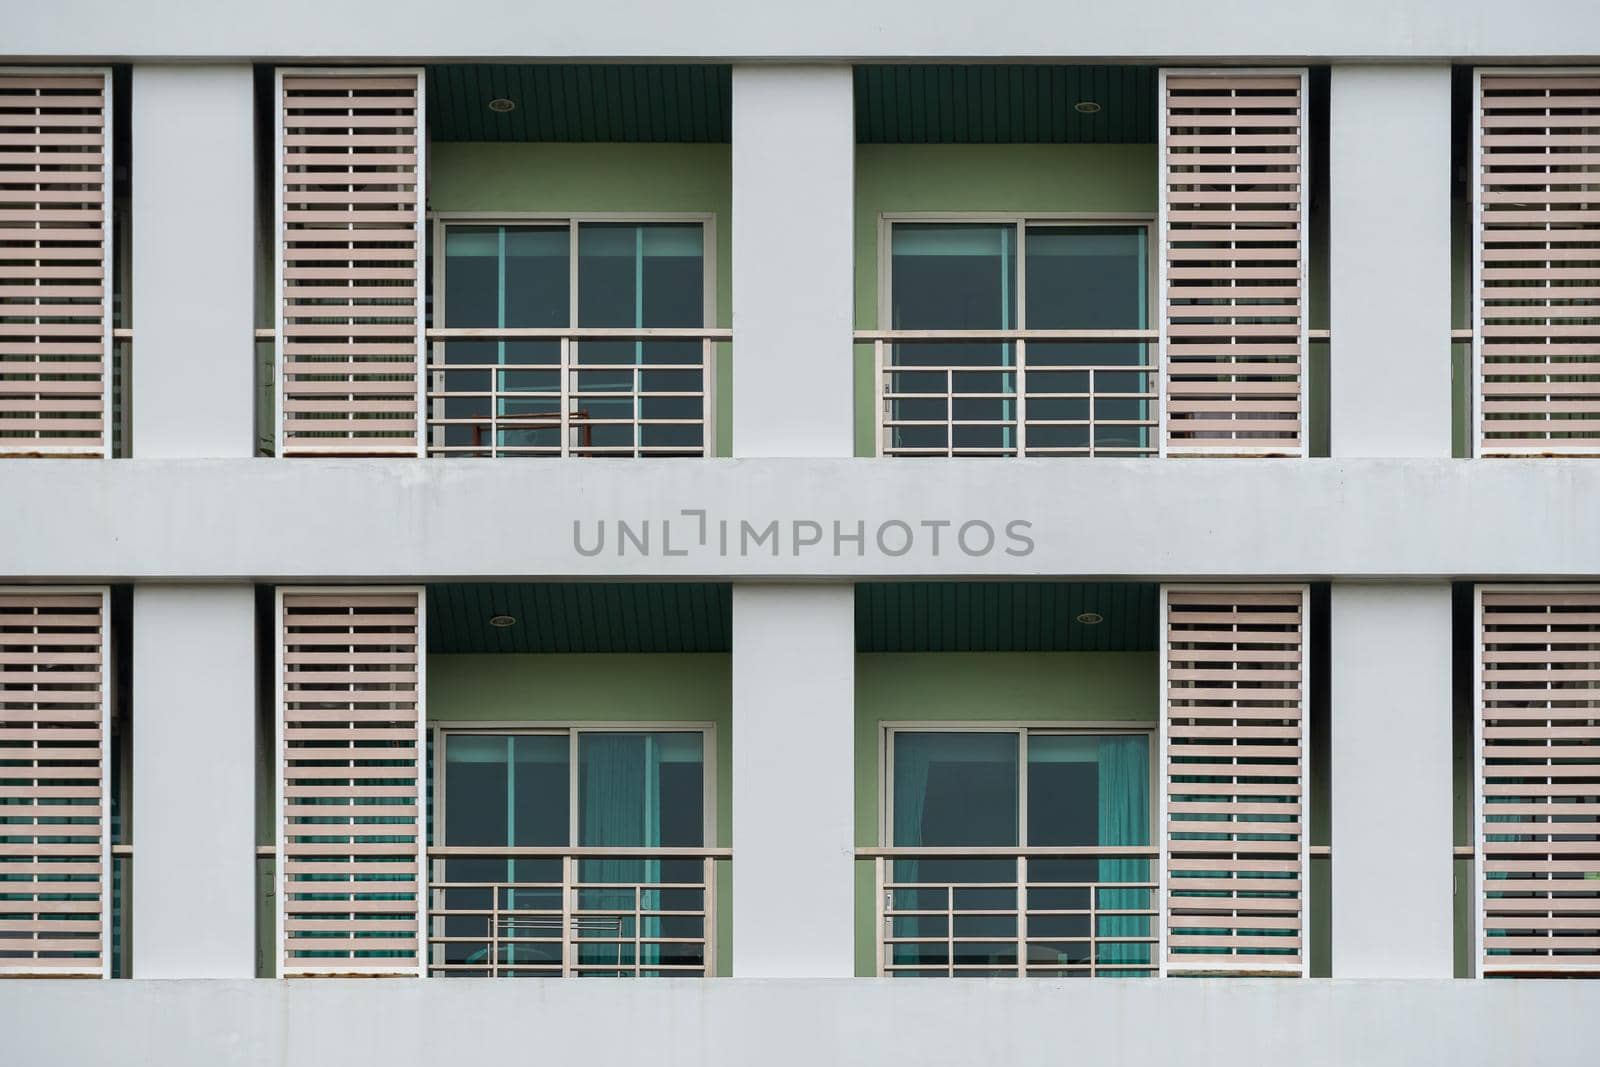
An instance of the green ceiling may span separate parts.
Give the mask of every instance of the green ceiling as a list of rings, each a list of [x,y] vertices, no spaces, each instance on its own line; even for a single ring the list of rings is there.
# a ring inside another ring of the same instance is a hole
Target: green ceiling
[[[435,654],[502,652],[728,652],[731,632],[731,586],[712,583],[616,583],[453,583],[428,585],[428,652]],[[1141,583],[1001,582],[895,582],[856,585],[856,648],[862,652],[962,651],[1122,651],[1154,649],[1157,630],[1157,586]],[[487,620],[496,615],[513,615],[517,624],[503,629],[490,626]],[[1105,620],[1097,626],[1076,622],[1078,614],[1099,613]]]
[[[1156,67],[1143,66],[987,65],[876,65],[855,68],[856,140],[863,144],[978,143],[1154,143],[1156,139]],[[1073,106],[1083,100],[1101,104],[1098,114],[1082,114]]]
[[[655,142],[728,143],[731,135],[731,68],[724,65],[554,65],[453,64],[429,66],[427,73],[427,109],[431,141]],[[488,102],[497,98],[511,99],[518,106],[509,114],[489,111]]]
[[[1136,651],[1156,648],[1158,587],[1152,583],[985,582],[859,583],[856,588],[856,645],[859,652],[982,651]],[[1077,616],[1087,612],[1099,613],[1105,621],[1094,625],[1077,622]]]
[[[727,652],[730,646],[731,592],[727,584],[695,583],[617,583],[468,583],[430,584],[427,588],[428,650],[431,654],[505,652]],[[515,617],[517,624],[504,628],[491,627],[487,620],[502,613]]]
[[[655,142],[727,143],[731,136],[731,67],[706,64],[449,64],[427,68],[428,125],[432,141]],[[990,65],[870,65],[855,67],[856,139],[863,144],[959,143],[1155,143],[1156,68],[1147,66]],[[489,111],[488,102],[497,98],[511,99],[518,106],[508,114]],[[1085,115],[1073,109],[1080,100],[1101,104],[1101,112]]]

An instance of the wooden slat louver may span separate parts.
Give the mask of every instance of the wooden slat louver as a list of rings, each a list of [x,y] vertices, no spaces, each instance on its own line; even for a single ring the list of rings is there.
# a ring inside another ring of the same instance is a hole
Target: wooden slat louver
[[[345,72],[280,72],[277,133],[279,160],[278,343],[279,423],[277,455],[420,455],[422,314],[424,103],[419,71]]]
[[[111,169],[110,72],[0,69],[0,455],[107,455],[111,353],[109,192]]]
[[[0,975],[76,975],[106,977],[109,973],[109,879],[110,857],[108,783],[110,653],[105,589],[0,589]]]
[[[1475,121],[1476,171],[1473,187],[1476,238],[1475,348],[1478,390],[1477,446],[1479,455],[1600,454],[1600,172],[1600,68],[1584,72],[1478,72]]]
[[[1164,588],[1163,714],[1166,965],[1167,973],[1305,973],[1307,924],[1306,683],[1307,588],[1290,585]]]
[[[1161,72],[1161,334],[1166,455],[1305,455],[1306,284],[1306,72],[1170,71]]]
[[[1480,853],[1479,956],[1483,973],[1600,973],[1600,587],[1479,588],[1478,836]]]
[[[279,597],[280,640],[278,877],[281,975],[418,975],[422,865],[421,796],[423,737],[423,607],[416,589],[281,590]]]

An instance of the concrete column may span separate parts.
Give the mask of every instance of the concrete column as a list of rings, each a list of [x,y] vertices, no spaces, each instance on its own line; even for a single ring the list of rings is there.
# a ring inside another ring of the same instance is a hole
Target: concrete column
[[[733,71],[732,216],[734,367],[732,448],[739,457],[836,457],[853,455],[853,79],[850,65],[827,66],[736,66]]]
[[[1335,66],[1331,75],[1329,180],[1330,452],[1335,457],[1448,457],[1451,453],[1451,69],[1447,66]]]
[[[1449,584],[1361,585],[1333,584],[1329,630],[1330,655],[1331,973],[1336,978],[1447,978],[1453,975],[1452,822],[1452,598]]]
[[[134,826],[132,959],[136,978],[249,978],[255,976],[255,757],[256,687],[255,600],[252,586],[242,585],[135,585],[133,594],[132,775]]]
[[[249,64],[221,66],[134,65],[132,76],[132,382],[133,455],[140,457],[249,457],[255,452],[254,307],[256,295],[254,75]]]
[[[733,975],[741,977],[849,977],[854,967],[853,831],[854,595],[850,585],[734,585],[732,616],[733,780]]]

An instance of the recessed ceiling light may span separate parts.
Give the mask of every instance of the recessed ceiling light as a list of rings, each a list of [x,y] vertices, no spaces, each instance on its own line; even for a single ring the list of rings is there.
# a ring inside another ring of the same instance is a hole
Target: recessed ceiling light
[[[508,113],[514,111],[517,105],[515,101],[507,98],[496,98],[489,101],[487,107],[492,111],[498,113]]]
[[[1084,100],[1074,104],[1074,110],[1083,114],[1094,114],[1099,113],[1102,109],[1102,105],[1094,101]]]
[[[1076,621],[1081,624],[1088,625],[1096,625],[1100,624],[1105,620],[1101,614],[1091,611],[1081,613],[1076,616]]]
[[[488,621],[491,626],[498,628],[507,628],[515,625],[517,621],[515,617],[507,614],[499,614],[490,617]]]

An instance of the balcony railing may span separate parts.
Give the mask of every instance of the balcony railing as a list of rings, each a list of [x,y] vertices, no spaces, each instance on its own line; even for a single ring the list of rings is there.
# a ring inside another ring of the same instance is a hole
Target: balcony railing
[[[714,363],[717,344],[731,340],[730,329],[429,329],[428,453],[437,456],[708,456],[714,451]]]
[[[882,330],[857,332],[856,340],[874,345],[879,455],[891,456],[1141,456],[1158,454],[1158,399],[1154,330],[1026,330],[958,331]]]
[[[972,848],[874,848],[858,850],[858,857],[873,860],[875,867],[878,974],[889,976],[1053,976],[1140,977],[1158,973],[1158,853],[1153,848]]]
[[[702,977],[716,973],[715,863],[731,858],[731,850],[704,848],[497,848],[443,847],[431,849],[428,972],[437,976],[509,977],[513,976]]]

